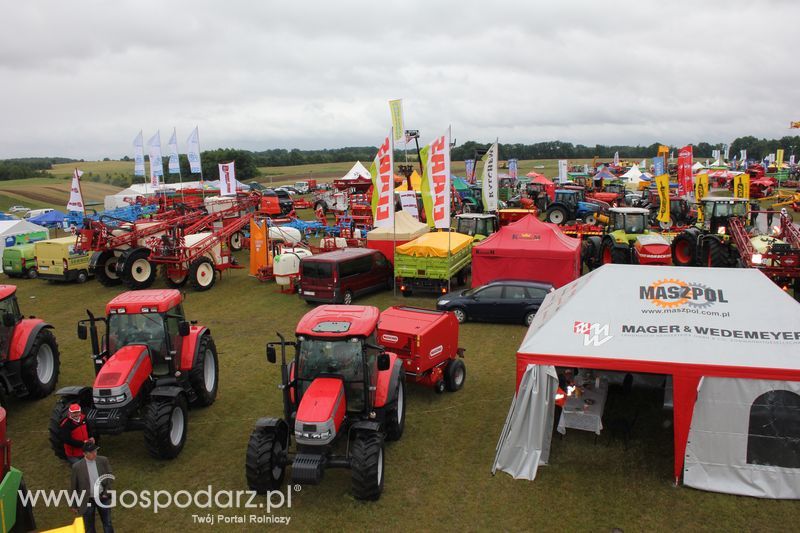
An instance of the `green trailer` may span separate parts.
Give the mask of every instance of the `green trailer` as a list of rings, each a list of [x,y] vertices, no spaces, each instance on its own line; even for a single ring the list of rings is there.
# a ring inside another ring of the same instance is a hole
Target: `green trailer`
[[[472,237],[455,232],[436,232],[423,235],[412,241],[397,247],[395,251],[395,274],[397,285],[404,296],[409,296],[415,291],[441,293],[448,292],[452,284],[461,285],[466,284],[471,262]]]
[[[2,258],[2,264],[3,272],[9,277],[16,278],[25,277],[33,279],[37,277],[37,269],[35,251],[35,245],[31,243],[12,246],[4,248]]]

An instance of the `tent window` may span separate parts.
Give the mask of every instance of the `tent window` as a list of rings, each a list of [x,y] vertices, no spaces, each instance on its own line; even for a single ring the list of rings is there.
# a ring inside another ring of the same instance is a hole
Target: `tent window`
[[[800,468],[800,395],[786,390],[772,390],[758,397],[753,403],[750,410],[747,455],[747,463],[788,468]]]

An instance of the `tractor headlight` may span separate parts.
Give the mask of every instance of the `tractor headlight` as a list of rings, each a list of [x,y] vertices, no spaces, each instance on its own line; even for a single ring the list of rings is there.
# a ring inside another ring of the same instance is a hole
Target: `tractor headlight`
[[[125,393],[117,395],[111,396],[94,396],[93,399],[95,404],[100,405],[106,405],[120,403],[124,402],[127,397]]]
[[[752,259],[751,259],[753,264],[762,264],[763,259],[762,254],[753,254]]]
[[[725,235],[726,233],[726,229],[724,226],[720,226],[717,231],[717,234],[721,235]]]

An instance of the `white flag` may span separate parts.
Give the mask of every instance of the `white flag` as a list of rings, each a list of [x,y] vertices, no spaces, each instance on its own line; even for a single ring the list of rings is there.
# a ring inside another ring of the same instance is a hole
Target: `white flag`
[[[619,158],[619,152],[615,152],[613,160],[613,165],[615,166],[619,166],[620,161]]]
[[[428,226],[442,229],[450,229],[451,201],[451,177],[450,144],[451,135],[450,128],[444,134],[435,139],[421,150],[423,173],[421,188],[422,196],[426,214],[426,219]]]
[[[393,149],[393,134],[391,130],[389,134],[383,141],[370,168],[370,173],[373,186],[371,205],[373,216],[373,226],[378,227],[394,227],[394,194]]]
[[[496,141],[482,158],[483,163],[482,178],[482,195],[484,212],[492,212],[497,211],[498,205],[498,179],[497,175],[498,157],[498,144]]]
[[[133,144],[134,148],[134,176],[138,176],[145,177],[145,167],[143,151],[143,135],[141,130],[134,140]]]
[[[163,176],[163,164],[161,150],[160,131],[157,132],[148,142],[150,162],[150,175],[151,185],[154,189],[159,187],[160,183],[160,177]]]
[[[747,158],[747,152],[744,148],[743,150],[740,150],[740,159],[744,162],[746,162]]]
[[[77,169],[74,170],[69,199],[67,206],[67,211],[79,212],[85,215],[85,209],[80,184],[80,177],[82,176],[83,172]]]
[[[558,168],[559,176],[558,174],[559,183],[567,183],[567,160],[558,160]]]
[[[220,195],[223,196],[236,195],[235,161],[231,161],[230,163],[225,163],[219,164],[219,181]]]
[[[199,142],[199,136],[198,127],[195,127],[187,140],[188,147],[187,150],[187,156],[190,166],[191,173],[202,173]]]
[[[644,159],[640,162],[639,166],[640,168],[645,169],[647,168],[646,161],[646,159]]]
[[[173,133],[169,141],[168,147],[170,152],[169,153],[168,170],[170,174],[180,174],[180,166],[176,134],[176,130],[174,127]]]

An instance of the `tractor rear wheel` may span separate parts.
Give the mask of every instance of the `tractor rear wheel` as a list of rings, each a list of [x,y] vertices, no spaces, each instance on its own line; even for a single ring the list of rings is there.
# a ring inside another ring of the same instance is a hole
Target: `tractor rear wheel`
[[[675,237],[671,245],[673,263],[677,266],[690,266],[696,264],[697,259],[696,254],[697,243],[695,234],[688,232],[683,232]]]
[[[567,221],[568,215],[567,211],[562,207],[558,206],[554,206],[547,209],[545,216],[546,221],[555,224],[559,225],[563,224]]]
[[[64,448],[64,443],[60,435],[60,424],[67,415],[68,403],[66,399],[60,398],[53,407],[48,426],[49,439],[50,445],[56,457],[66,461],[66,456]]]
[[[401,371],[401,376],[398,380],[394,405],[387,413],[386,426],[386,441],[392,441],[399,440],[403,434],[405,421],[405,381],[403,378],[404,372]]]
[[[703,265],[709,267],[725,267],[729,266],[724,245],[714,237],[706,241],[704,248],[704,258]]]
[[[611,249],[612,262],[616,264],[631,264],[631,255],[629,247],[619,246],[613,246]]]
[[[452,359],[448,364],[445,370],[445,383],[449,392],[456,392],[462,388],[466,377],[466,368],[464,362],[460,359]]]
[[[230,236],[229,242],[230,250],[233,251],[238,251],[242,250],[243,246],[244,236],[242,232],[238,231]]]
[[[117,264],[118,258],[113,251],[108,250],[100,253],[94,263],[94,272],[97,279],[103,286],[109,287],[119,285],[122,281],[117,273]]]
[[[122,256],[118,261],[117,270],[119,276],[128,287],[133,290],[145,289],[151,286],[155,279],[156,275],[156,268],[149,260],[150,250],[143,248],[132,251],[128,256]]]
[[[595,269],[600,263],[600,252],[602,247],[602,243],[599,237],[595,236],[589,236],[583,240],[582,255],[582,260],[589,271]]]
[[[49,329],[43,329],[38,332],[29,352],[24,357],[21,363],[21,377],[30,397],[36,399],[42,398],[50,394],[54,389],[58,380],[60,365],[60,356],[55,337]]]
[[[175,272],[170,273],[168,265],[162,265],[161,270],[161,275],[164,280],[166,285],[171,288],[180,288],[184,286],[188,280],[188,273],[184,272],[183,274],[178,273],[177,275]]]
[[[602,265],[614,263],[614,256],[613,252],[614,248],[614,244],[612,240],[607,239],[602,242],[600,251],[600,255],[599,264]]]
[[[161,398],[155,398],[145,405],[144,422],[144,435],[146,447],[151,456],[162,459],[173,459],[179,455],[185,443],[187,434],[187,405],[184,396],[180,394],[171,399]]]
[[[260,494],[265,494],[270,491],[280,489],[285,476],[285,466],[283,462],[284,448],[284,440],[275,428],[267,427],[265,428],[255,428],[251,434],[247,447],[245,468],[248,487]]]
[[[352,488],[354,497],[360,500],[375,500],[379,499],[383,489],[384,481],[384,442],[381,433],[367,431],[360,431],[356,435],[351,447]]]
[[[218,379],[219,375],[218,366],[218,358],[215,344],[210,334],[206,334],[201,337],[197,358],[192,367],[189,373],[189,379],[196,396],[193,404],[199,406],[208,406],[214,403],[218,390]]]
[[[216,281],[215,276],[214,264],[208,257],[201,257],[192,262],[189,269],[189,278],[191,286],[198,291],[203,291],[211,289]]]

